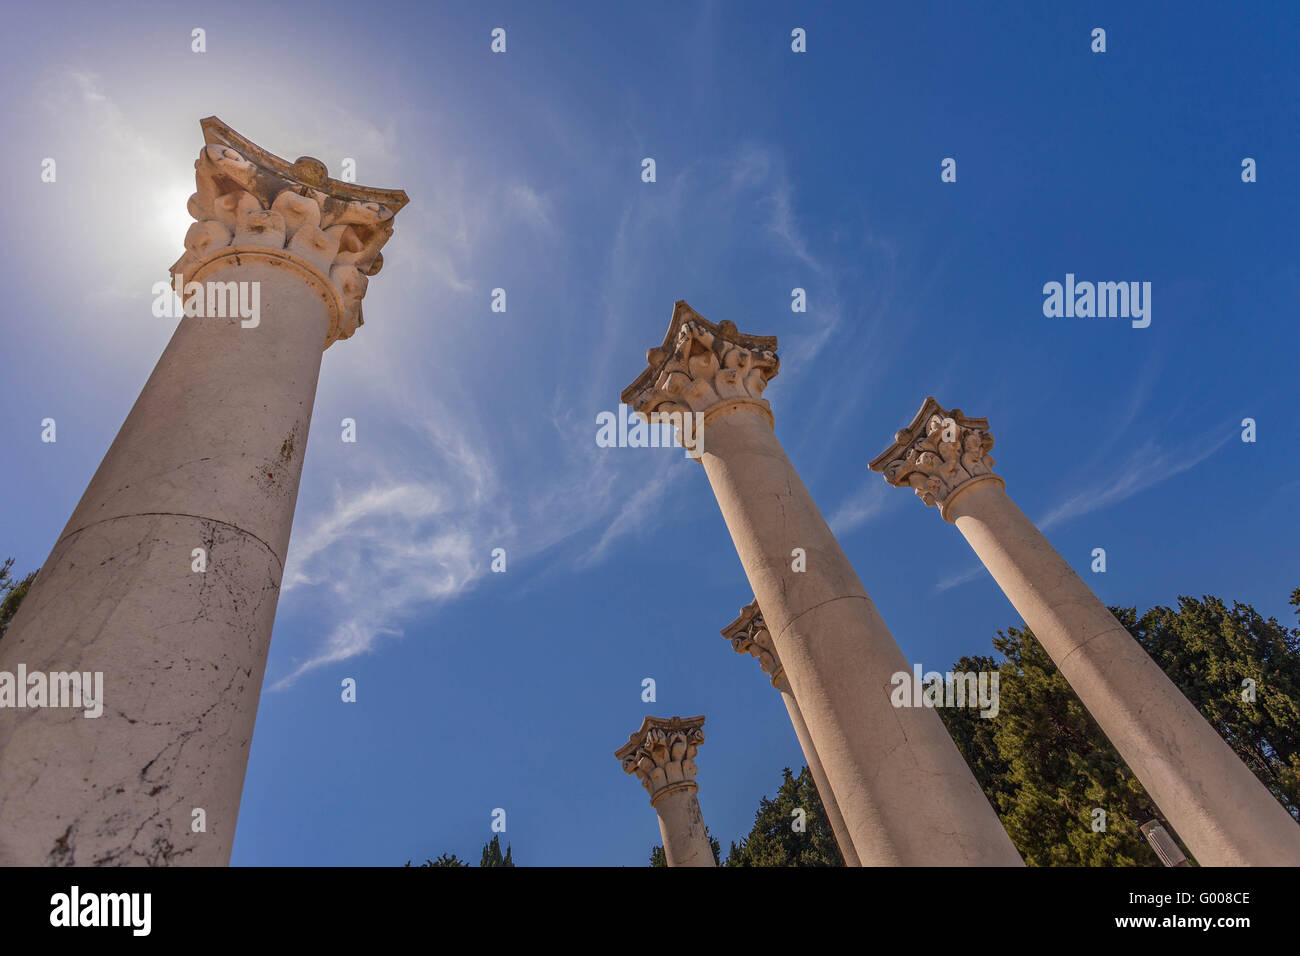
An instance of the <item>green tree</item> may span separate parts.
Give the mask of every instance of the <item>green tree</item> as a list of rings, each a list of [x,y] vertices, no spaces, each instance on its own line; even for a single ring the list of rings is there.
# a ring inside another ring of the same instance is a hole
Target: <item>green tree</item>
[[[1253,607],[1235,602],[1230,610],[1218,598],[1206,597],[1199,601],[1182,597],[1177,611],[1157,606],[1138,619],[1130,609],[1121,619],[1151,656],[1293,817],[1300,819],[1300,629],[1290,629],[1272,618],[1264,619]],[[1290,603],[1300,615],[1300,588],[1292,592]]]
[[[994,648],[1006,658],[999,667],[999,714],[994,720],[980,718],[974,709],[943,708],[938,711],[1018,849],[1030,865],[1160,865],[1137,827],[1154,817],[1175,834],[1028,629],[1009,628],[994,639]],[[1217,598],[1180,598],[1178,610],[1157,606],[1138,618],[1135,608],[1110,610],[1292,815],[1300,816],[1300,629],[1291,629],[1236,602],[1230,610]],[[954,665],[953,671],[994,669],[993,657],[965,657]],[[1105,810],[1105,832],[1093,830],[1095,809]],[[1299,588],[1290,600],[1300,614]]]
[[[31,572],[21,579],[15,580],[10,572],[15,561],[12,557],[5,560],[0,567],[0,639],[3,637],[36,575],[36,571]]]
[[[977,708],[942,708],[939,712],[947,728],[970,767],[977,781],[989,797],[996,808],[1000,797],[1014,793],[1009,781],[1010,766],[998,750],[995,739],[996,719],[981,718]],[[993,673],[1000,669],[994,656],[963,656],[953,666],[953,672]]]
[[[939,712],[942,717],[960,716],[992,725],[992,754],[973,752],[970,761],[991,775],[1001,766],[1006,769],[983,786],[1017,848],[1029,865],[1124,866],[1160,864],[1138,827],[1160,814],[1029,630],[1009,628],[994,640],[994,646],[1006,659],[999,669],[999,710],[996,719],[979,718],[978,711],[943,708]],[[988,745],[990,732],[982,730],[972,744],[982,748]],[[1094,830],[1097,809],[1104,811],[1104,830]]]
[[[484,845],[481,856],[480,867],[515,867],[512,857],[511,846],[507,846],[503,857],[499,842],[499,836],[494,835],[492,839]],[[460,859],[454,854],[444,854],[436,860],[428,860],[419,867],[470,867],[469,863]],[[410,868],[411,864],[409,860],[405,865]]]
[[[468,867],[469,864],[461,860],[453,854],[441,854],[436,861],[426,859],[425,863],[421,864],[419,868],[434,867]],[[409,860],[404,867],[412,867]]]
[[[788,767],[783,769],[783,781],[774,799],[762,797],[751,833],[739,844],[731,843],[726,865],[730,867],[765,866],[822,867],[845,865],[810,771],[805,766],[796,778]],[[802,816],[802,833],[795,828]]]
[[[511,848],[508,844],[504,857],[503,857],[499,843],[499,835],[494,835],[489,843],[485,844],[481,856],[480,867],[515,867],[511,855]]]

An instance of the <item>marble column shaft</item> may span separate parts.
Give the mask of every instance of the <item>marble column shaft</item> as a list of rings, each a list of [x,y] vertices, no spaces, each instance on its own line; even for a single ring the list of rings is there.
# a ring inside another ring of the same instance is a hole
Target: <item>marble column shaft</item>
[[[281,161],[212,118],[202,123],[207,144],[196,163],[197,191],[188,205],[196,220],[172,274],[183,300],[198,288],[197,313],[183,318],[37,577],[0,647],[0,670],[103,672],[103,714],[93,719],[74,709],[0,710],[0,865],[222,865],[228,863],[296,501],[323,350],[358,327],[367,276],[378,271],[393,216],[406,194],[335,182],[317,160]],[[207,314],[213,288],[257,288],[257,316]]]
[[[776,651],[756,600],[743,609],[737,619],[721,631],[722,635],[730,640],[735,651],[755,657],[772,684],[780,693],[784,703],[846,866],[861,866],[860,862],[826,774]]]
[[[913,488],[927,505],[938,505],[945,520],[955,524],[1103,731],[1201,865],[1300,865],[1300,827],[1007,495],[1001,478],[991,472],[993,440],[986,420],[967,417],[959,409],[945,410],[929,397],[909,427],[897,433],[895,444],[870,464],[893,485]]]
[[[895,708],[890,701],[891,675],[911,669],[773,432],[773,417],[761,391],[778,369],[775,338],[742,335],[730,321],[714,325],[680,301],[662,346],[648,351],[648,367],[623,394],[623,401],[642,414],[701,413],[701,460],[770,634],[862,865],[1022,865],[1021,859],[939,718],[930,708]]]

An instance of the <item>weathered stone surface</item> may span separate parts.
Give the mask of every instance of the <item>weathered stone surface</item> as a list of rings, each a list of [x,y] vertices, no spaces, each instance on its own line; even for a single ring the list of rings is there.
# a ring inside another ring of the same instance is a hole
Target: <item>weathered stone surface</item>
[[[64,709],[7,709],[0,713],[0,864],[89,866],[224,863],[229,859],[266,658],[265,636],[272,628],[282,571],[279,558],[259,539],[222,522],[186,515],[156,514],[96,523],[62,538],[41,569],[42,586],[29,592],[19,616],[40,626],[12,627],[5,637],[0,669],[12,672],[20,661],[31,671],[77,670],[104,673],[104,711],[97,719]],[[188,569],[193,545],[207,549],[208,572],[177,575],[176,567]],[[191,832],[193,809],[205,810],[207,833]]]
[[[658,718],[647,716],[625,745],[615,752],[625,772],[636,775],[647,792],[658,816],[668,866],[716,866],[698,803],[697,794],[695,754],[704,740],[703,726],[705,719],[703,715],[691,718]]]
[[[722,636],[728,639],[736,652],[750,655],[759,661],[763,671],[781,695],[843,857],[847,866],[860,866],[861,864],[806,724],[786,677],[757,601],[753,601],[742,610],[736,619],[720,631]]]
[[[768,383],[779,371],[775,337],[741,335],[733,323],[725,321],[715,325],[695,312],[685,301],[678,301],[662,346],[647,351],[647,368],[621,395],[622,402],[647,417],[654,413],[704,412],[706,422],[714,416],[739,405],[746,405],[767,411],[770,420],[770,410],[762,394]]]
[[[894,485],[914,487],[927,504],[941,503],[944,519],[954,523],[1060,670],[1081,701],[1197,859],[1203,865],[1300,865],[1300,827],[1288,814],[1009,497],[1002,480],[987,470],[992,461],[984,452],[992,443],[986,420],[967,418],[956,410],[948,414],[929,397],[909,428],[898,433],[896,442],[870,465]],[[943,418],[956,421],[958,442],[934,442]]]
[[[962,492],[984,481],[1002,482],[992,471],[994,460],[988,453],[995,444],[986,419],[966,417],[960,409],[945,410],[930,396],[925,401],[910,425],[897,433],[895,443],[869,464],[873,470],[881,471],[888,482],[897,487],[911,487],[927,506],[939,505],[946,518],[948,505]]]
[[[707,415],[701,460],[774,644],[860,861],[866,865],[899,864],[1021,865],[1020,858],[935,712],[927,708],[893,708],[889,696],[891,674],[911,669],[774,434],[771,407],[760,395],[777,368],[775,338],[743,335],[729,325],[714,326],[680,301],[662,346],[649,352],[649,365],[623,394],[623,401],[644,413],[670,401]],[[805,555],[805,571],[792,568],[792,550],[798,548]]]
[[[750,655],[758,661],[763,672],[770,679],[772,686],[779,689],[788,688],[784,673],[756,599],[741,610],[737,618],[721,630],[721,635],[730,641],[733,649],[738,653]]]
[[[185,237],[185,254],[170,268],[181,295],[183,283],[205,280],[205,267],[215,260],[244,253],[291,260],[318,280],[330,306],[330,324],[323,348],[352,335],[363,322],[361,305],[371,276],[377,275],[383,264],[381,249],[392,235],[394,215],[409,201],[404,191],[366,187],[331,179],[321,161],[304,156],[292,164],[252,143],[213,116],[201,121],[206,144],[195,164],[197,190],[189,199],[188,210],[196,221]]]
[[[189,316],[181,321],[0,644],[0,670],[103,672],[104,715],[53,708],[0,711],[0,865],[220,865],[228,862],[308,436],[323,347],[360,323],[359,300],[349,305],[340,267],[374,272],[403,193],[371,209],[366,189],[328,180],[314,160],[285,165],[214,120],[207,120],[193,213],[203,216],[180,263],[185,282],[258,283],[260,321],[245,327],[239,317]],[[205,570],[195,571],[194,550],[201,548]],[[195,810],[203,810],[204,831],[195,832]]]
[[[628,742],[614,754],[621,761],[625,772],[636,775],[649,794],[652,804],[666,789],[682,786],[695,786],[694,780],[697,769],[694,758],[699,746],[704,743],[703,716],[691,718],[656,718],[647,716],[639,729],[630,736]]]

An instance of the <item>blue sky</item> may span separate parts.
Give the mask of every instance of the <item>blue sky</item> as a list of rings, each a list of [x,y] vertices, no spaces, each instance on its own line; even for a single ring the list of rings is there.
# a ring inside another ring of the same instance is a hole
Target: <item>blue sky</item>
[[[9,11],[4,39],[5,111],[3,281],[10,303],[0,358],[0,396],[10,428],[1,477],[0,550],[25,571],[43,561],[173,330],[150,313],[151,288],[180,253],[202,117],[213,114],[281,157],[355,158],[359,182],[410,193],[365,301],[366,326],[326,353],[234,852],[235,864],[396,864],[452,851],[475,861],[499,806],[519,864],[643,865],[659,834],[646,794],[612,757],[644,715],[708,715],[698,777],[704,818],[724,846],[748,832],[757,804],[802,757],[777,692],[717,634],[752,597],[702,470],[673,449],[598,449],[595,427],[662,338],[675,300],[781,342],[782,370],[768,390],[779,436],[909,659],[940,670],[1019,619],[953,527],[866,468],[928,396],[989,420],[1007,490],[1107,603],[1145,607],[1209,593],[1290,618],[1299,432],[1295,419],[1297,78],[1300,19],[1293,4],[1019,4],[1000,10],[976,4],[230,4],[33,5]],[[1152,323],[1043,316],[1043,285],[1073,272],[1080,280],[1152,282]],[[1092,548],[1106,548],[1108,573],[1089,573]],[[489,573],[492,548],[507,549],[507,573]],[[492,28],[507,29],[507,53],[489,52]],[[57,444],[39,441],[43,417],[57,419]],[[357,679],[358,703],[340,702],[342,678]],[[791,288],[807,289],[808,312],[790,311]],[[807,30],[808,53],[790,52],[792,28]],[[340,442],[342,418],[357,420],[357,444]],[[1092,28],[1107,29],[1107,53],[1090,52]],[[57,183],[40,182],[42,158],[57,159]],[[1258,161],[1258,182],[1241,182],[1242,157]],[[1258,442],[1240,441],[1242,418],[1257,419]],[[190,52],[192,28],[207,30],[207,53]],[[944,157],[957,159],[957,183],[939,181]],[[507,289],[507,313],[489,311],[494,287]],[[640,701],[642,678],[656,679],[657,702]],[[657,160],[657,183],[640,181],[645,156]]]

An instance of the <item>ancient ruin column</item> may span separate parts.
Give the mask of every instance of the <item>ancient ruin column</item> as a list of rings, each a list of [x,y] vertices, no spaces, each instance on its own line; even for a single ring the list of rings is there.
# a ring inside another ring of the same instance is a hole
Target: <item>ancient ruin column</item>
[[[691,718],[672,717],[668,719],[646,716],[641,726],[615,754],[627,773],[636,775],[649,794],[651,804],[658,816],[667,866],[715,867],[715,862],[697,798],[698,786],[694,779],[697,771],[694,759],[699,746],[704,742],[703,726],[705,719],[702,715]]]
[[[648,366],[623,394],[623,401],[645,417],[661,414],[698,415],[699,455],[775,647],[862,865],[1020,865],[1022,861],[937,714],[931,708],[895,708],[890,700],[892,674],[912,671],[773,432],[773,415],[761,392],[778,367],[775,338],[742,335],[730,321],[715,326],[678,301],[663,345],[647,352]]]
[[[1006,494],[1002,479],[991,472],[993,439],[985,419],[967,417],[958,409],[947,411],[928,397],[909,427],[897,433],[895,443],[870,464],[892,485],[912,488],[927,505],[939,505],[942,518],[956,525],[1100,727],[1201,865],[1300,865],[1300,827]]]
[[[722,636],[728,639],[736,652],[753,656],[776,689],[780,692],[842,855],[847,866],[861,866],[860,862],[854,849],[845,824],[800,710],[780,661],[756,600],[741,610],[738,618],[721,631]]]
[[[1165,867],[1189,867],[1190,863],[1177,844],[1158,820],[1150,820],[1140,825],[1140,831]]]
[[[332,180],[317,159],[284,162],[211,118],[201,122],[206,144],[196,163],[197,190],[187,208],[196,221],[171,272],[187,311],[31,588],[0,647],[0,671],[103,673],[102,716],[72,709],[0,709],[0,865],[228,864],[324,348],[361,325],[361,301],[406,194]]]

